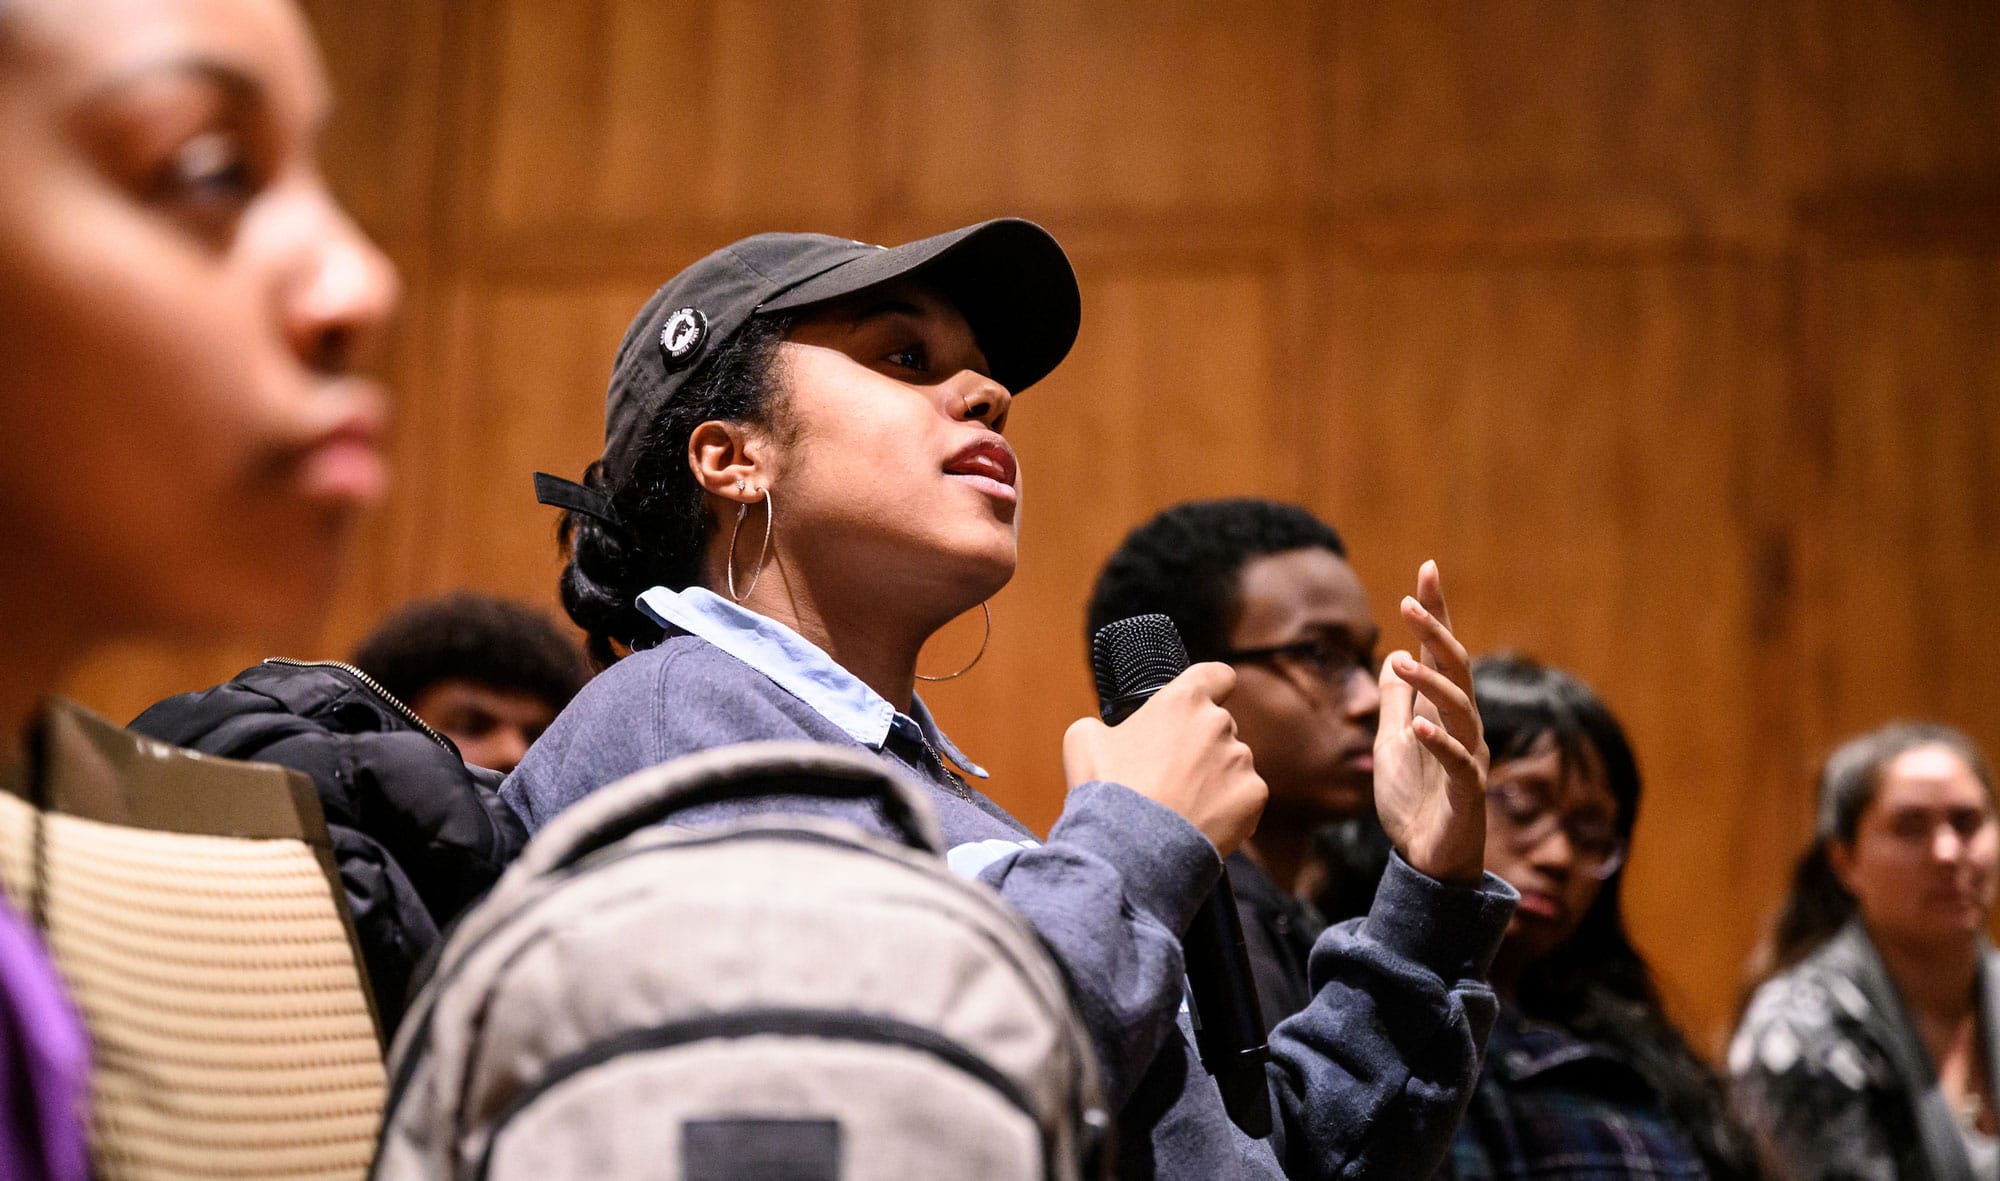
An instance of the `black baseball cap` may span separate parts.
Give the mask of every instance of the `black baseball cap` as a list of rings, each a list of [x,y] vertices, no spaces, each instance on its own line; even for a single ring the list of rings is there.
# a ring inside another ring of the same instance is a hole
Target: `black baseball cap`
[[[679,273],[653,294],[630,325],[617,352],[607,394],[604,460],[615,480],[629,470],[648,428],[684,381],[714,352],[755,316],[803,311],[914,275],[931,284],[964,315],[999,382],[1017,394],[1051,372],[1070,351],[1080,324],[1080,297],[1075,275],[1062,248],[1048,232],[1030,221],[1009,218],[988,221],[891,248],[821,234],[767,233],[746,238],[711,254]]]

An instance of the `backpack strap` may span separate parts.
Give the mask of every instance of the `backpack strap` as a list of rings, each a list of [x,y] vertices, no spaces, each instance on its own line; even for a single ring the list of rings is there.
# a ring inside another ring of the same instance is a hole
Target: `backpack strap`
[[[550,873],[641,829],[661,822],[686,809],[727,801],[773,795],[873,801],[905,844],[920,851],[943,855],[943,837],[923,791],[893,772],[873,754],[810,742],[758,742],[716,748],[666,762],[631,775],[583,798],[555,817],[531,842],[509,874],[518,879]]]

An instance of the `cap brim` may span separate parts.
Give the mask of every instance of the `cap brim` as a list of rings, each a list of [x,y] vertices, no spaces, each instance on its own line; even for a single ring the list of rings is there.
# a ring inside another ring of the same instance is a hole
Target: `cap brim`
[[[1063,360],[1074,343],[1080,323],[1080,294],[1073,269],[1058,242],[1040,226],[1022,219],[998,219],[887,249],[873,250],[812,277],[759,306],[759,314],[803,310],[913,276],[934,284],[963,314],[986,355],[994,378],[1016,394],[1043,378]]]

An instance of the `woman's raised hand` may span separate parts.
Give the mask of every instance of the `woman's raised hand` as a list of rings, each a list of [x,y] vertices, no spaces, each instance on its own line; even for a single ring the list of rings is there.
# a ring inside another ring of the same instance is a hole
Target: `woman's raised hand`
[[[1436,564],[1427,560],[1419,570],[1417,596],[1403,598],[1400,612],[1420,642],[1420,660],[1403,651],[1392,652],[1381,670],[1379,727],[1374,748],[1376,806],[1384,830],[1412,867],[1443,882],[1476,882],[1483,870],[1485,826],[1485,784],[1490,760],[1473,694],[1470,663],[1465,649],[1453,634]]]
[[[1115,728],[1093,718],[1079,719],[1064,735],[1063,756],[1066,779],[1071,788],[1096,779],[1119,783],[1178,813],[1202,832],[1225,858],[1253,833],[1269,791],[1253,767],[1250,749],[1237,738],[1234,720],[1222,704],[1236,686],[1235,670],[1217,662],[1191,665]]]

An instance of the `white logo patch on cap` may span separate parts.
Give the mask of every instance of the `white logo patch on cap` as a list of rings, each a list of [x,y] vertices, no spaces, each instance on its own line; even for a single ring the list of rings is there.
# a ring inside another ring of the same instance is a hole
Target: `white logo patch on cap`
[[[700,354],[708,336],[708,322],[702,312],[692,307],[683,307],[676,311],[666,320],[659,334],[660,349],[669,371],[674,371],[690,365]]]

